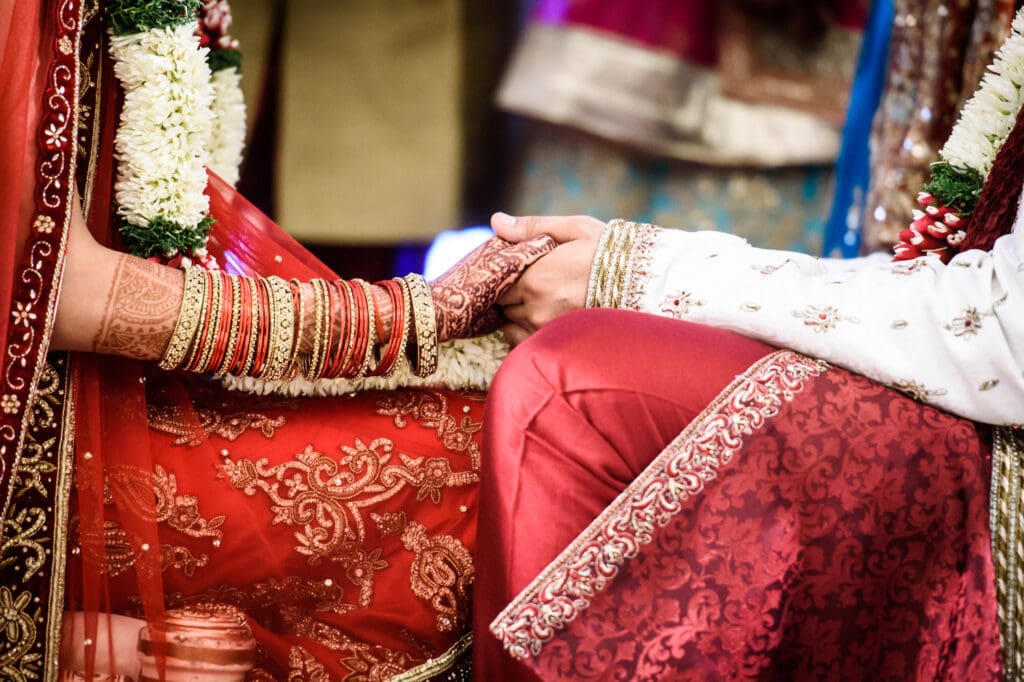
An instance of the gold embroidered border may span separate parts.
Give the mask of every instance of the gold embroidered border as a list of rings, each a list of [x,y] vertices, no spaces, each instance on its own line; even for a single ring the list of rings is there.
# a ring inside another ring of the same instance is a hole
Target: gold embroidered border
[[[472,634],[466,634],[461,638],[445,653],[407,671],[400,675],[390,678],[388,682],[420,682],[436,678],[448,682],[472,682]],[[448,673],[442,677],[437,676]]]
[[[1000,631],[1006,680],[1017,679],[1024,671],[1024,506],[1020,497],[1024,489],[1024,431],[997,426],[993,431],[992,466],[990,505],[990,525],[992,536],[993,561],[995,570]]]
[[[765,426],[778,411],[780,405],[804,390],[808,380],[824,372],[826,365],[790,351],[777,351],[755,364],[729,386],[660,453],[645,470],[570,545],[495,618],[489,628],[514,659],[539,655],[544,645],[589,607],[591,597],[605,589],[614,579],[622,565],[639,554],[643,546],[653,541],[655,531],[684,509],[688,500],[701,493],[713,473],[727,466],[748,435]]]
[[[37,386],[35,399],[30,409],[23,454],[12,478],[13,492],[9,513],[4,522],[4,538],[0,546],[0,630],[6,634],[0,641],[0,680],[56,680],[58,672],[58,657],[64,600],[64,569],[66,554],[66,530],[73,461],[69,454],[73,437],[72,410],[66,357],[61,356],[46,365]]]
[[[82,7],[72,0],[61,0],[52,11],[53,39],[49,47],[47,72],[35,141],[39,151],[36,167],[35,201],[38,211],[15,273],[15,288],[10,301],[28,315],[23,324],[9,325],[4,345],[3,374],[0,378],[0,486],[0,519],[7,520],[16,486],[15,478],[26,439],[36,388],[47,366],[45,350],[53,328],[60,291],[60,276],[65,256],[70,221],[77,152],[76,144],[79,85],[79,48]],[[0,535],[7,529],[0,524]]]

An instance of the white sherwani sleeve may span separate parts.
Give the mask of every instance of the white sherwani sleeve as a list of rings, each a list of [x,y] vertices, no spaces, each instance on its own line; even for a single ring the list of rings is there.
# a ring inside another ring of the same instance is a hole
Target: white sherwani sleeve
[[[736,236],[712,232],[685,232],[616,221],[605,233],[592,273],[588,304],[629,308],[723,328],[828,361],[905,392],[922,401],[976,421],[1004,425],[1024,423],[1024,237],[1021,229],[999,239],[991,252],[971,251],[958,255],[946,266],[935,257],[894,264],[885,257],[844,260],[819,259],[798,253],[754,248]]]

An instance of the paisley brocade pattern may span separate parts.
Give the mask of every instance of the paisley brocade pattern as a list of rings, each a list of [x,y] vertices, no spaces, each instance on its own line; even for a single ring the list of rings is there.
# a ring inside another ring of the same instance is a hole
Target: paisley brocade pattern
[[[469,630],[469,606],[474,575],[475,507],[482,403],[478,395],[429,390],[360,394],[352,397],[285,400],[275,408],[275,398],[253,399],[198,379],[156,374],[146,380],[147,402],[159,419],[150,429],[153,472],[107,463],[105,467],[106,563],[116,613],[142,616],[132,544],[123,515],[150,514],[159,534],[165,604],[168,609],[213,602],[241,608],[257,639],[257,670],[251,679],[377,681],[410,671],[410,680],[465,673],[467,646],[458,646]],[[229,424],[234,414],[239,424],[249,425],[281,413],[285,417],[274,428],[205,428],[206,424]],[[131,500],[156,493],[153,512]],[[175,402],[183,386],[191,403]],[[177,427],[168,428],[172,409]]]
[[[915,403],[904,395],[842,370],[832,369],[813,380],[760,429],[749,435],[728,465],[663,526],[652,529],[652,541],[622,566],[604,589],[586,597],[590,604],[527,661],[544,679],[915,680],[1001,680],[1002,668],[987,506],[990,459],[985,435],[972,423]]]

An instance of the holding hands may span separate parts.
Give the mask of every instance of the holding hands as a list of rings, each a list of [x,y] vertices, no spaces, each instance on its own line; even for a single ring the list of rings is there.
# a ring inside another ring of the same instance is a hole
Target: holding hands
[[[532,264],[498,300],[507,321],[503,329],[509,344],[516,345],[542,326],[562,314],[585,306],[590,271],[598,245],[606,225],[597,219],[585,216],[545,217],[513,217],[503,213],[496,213],[492,218],[492,227],[498,236],[510,242],[528,243],[548,234],[558,246]]]
[[[554,239],[538,231],[536,235],[525,236],[513,241],[494,237],[477,248],[429,285],[434,304],[439,341],[472,336],[494,331],[501,327],[502,319],[496,307],[500,296],[508,290],[531,264],[557,247]]]

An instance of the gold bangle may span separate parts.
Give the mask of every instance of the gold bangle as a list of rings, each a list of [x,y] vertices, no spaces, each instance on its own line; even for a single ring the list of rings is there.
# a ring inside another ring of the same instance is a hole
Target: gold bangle
[[[346,325],[344,329],[338,324],[339,343],[344,342],[344,352],[340,361],[336,366],[336,376],[345,376],[345,371],[350,365],[358,332],[358,325],[355,316],[355,301],[353,289],[348,283],[339,280],[332,283],[345,298],[345,319]],[[344,339],[340,338],[344,331]]]
[[[266,365],[260,377],[266,380],[279,380],[285,376],[291,356],[295,333],[294,320],[294,305],[290,288],[285,280],[276,276],[266,278],[270,301],[269,345]]]
[[[304,376],[310,380],[319,379],[322,374],[326,360],[326,335],[330,333],[329,312],[327,304],[327,296],[324,288],[325,284],[322,279],[313,279],[309,282],[313,292],[313,307],[314,325],[311,350],[303,369]]]
[[[232,361],[238,341],[242,305],[241,302],[241,290],[238,276],[228,275],[228,279],[231,285],[231,318],[228,338],[223,361],[216,371],[216,375],[223,375],[227,373]]]
[[[289,282],[290,287],[294,287],[295,294],[293,298],[297,305],[294,340],[293,349],[288,361],[287,376],[294,376],[296,372],[299,362],[299,357],[304,335],[305,317],[305,301],[302,289],[302,283],[297,279],[291,279]]]
[[[436,318],[432,297],[425,281],[421,275],[410,274],[405,277],[410,292],[416,336],[417,348],[415,364],[413,368],[416,376],[425,377],[434,373],[437,369],[438,357]]]
[[[360,287],[366,300],[367,320],[366,349],[355,376],[361,378],[374,369],[374,361],[376,350],[376,306],[370,285],[367,281],[360,279],[353,280]]]
[[[207,271],[205,274],[208,278],[207,283],[210,293],[204,303],[202,317],[206,322],[205,334],[197,337],[190,357],[184,368],[190,371],[200,372],[212,354],[220,312],[223,289],[223,283],[217,273]]]
[[[613,230],[610,223],[603,232],[594,255],[589,276],[585,307],[590,308],[600,307],[601,294],[603,290],[606,267],[605,254],[608,242]]]
[[[199,325],[203,305],[206,299],[206,278],[202,269],[198,267],[190,267],[184,269],[184,285],[182,301],[172,335],[164,354],[158,364],[161,369],[168,370],[178,369],[193,343],[193,338]]]

